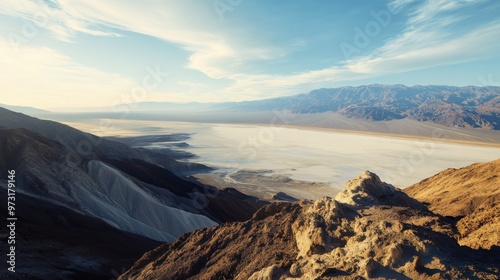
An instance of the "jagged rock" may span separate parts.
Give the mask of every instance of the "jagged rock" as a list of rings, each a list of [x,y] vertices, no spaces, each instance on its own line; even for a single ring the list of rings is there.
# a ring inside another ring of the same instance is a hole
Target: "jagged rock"
[[[401,244],[392,244],[386,249],[388,250],[386,258],[384,261],[384,266],[387,266],[396,265],[401,258],[402,258],[404,253],[403,248]]]
[[[378,267],[378,263],[373,260],[374,259],[369,258],[369,259],[364,260],[359,264],[360,268],[363,272],[364,269],[364,276],[367,278],[371,278],[374,274],[375,271]]]
[[[347,204],[358,206],[379,204],[378,198],[385,196],[394,194],[396,192],[396,188],[389,184],[381,182],[380,178],[375,174],[366,170],[364,174],[347,182],[343,190],[336,195],[335,200]]]
[[[358,207],[368,207],[374,205],[408,206],[422,210],[426,208],[415,200],[409,197],[398,189],[388,183],[382,182],[377,175],[369,171],[365,171],[362,175],[347,182],[343,190],[336,195],[335,200],[347,204]]]
[[[207,230],[200,230],[164,248],[153,258],[146,255],[119,279],[157,279],[160,275],[168,279],[212,279],[215,274],[219,278],[250,279],[347,279],[390,278],[394,279],[463,278],[498,279],[500,256],[499,251],[483,251],[459,246],[454,238],[454,230],[450,220],[431,212],[420,203],[392,186],[382,182],[374,173],[366,172],[361,176],[348,182],[337,201],[327,197],[312,202],[306,201],[291,204],[283,203],[272,204],[257,212],[251,220],[245,223],[227,224]],[[231,255],[239,250],[238,261],[233,261]],[[261,248],[258,253],[254,250],[248,251],[248,246]],[[193,268],[192,259],[203,260]],[[213,243],[222,244],[213,249]],[[255,261],[256,255],[261,261]],[[278,256],[279,251],[285,255]],[[246,248],[244,253],[241,248]]]

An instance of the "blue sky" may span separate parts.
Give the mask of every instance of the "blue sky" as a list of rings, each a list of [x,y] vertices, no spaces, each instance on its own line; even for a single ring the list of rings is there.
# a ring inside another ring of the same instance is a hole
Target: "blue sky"
[[[107,107],[130,102],[209,102],[251,100],[303,93],[318,88],[377,83],[414,85],[419,84],[474,85],[500,85],[500,0],[421,0],[335,1],[327,0],[305,1],[231,0],[161,0],[139,1],[116,0],[28,1],[3,0],[0,6],[0,73],[2,77],[0,103],[60,110],[78,107]]]

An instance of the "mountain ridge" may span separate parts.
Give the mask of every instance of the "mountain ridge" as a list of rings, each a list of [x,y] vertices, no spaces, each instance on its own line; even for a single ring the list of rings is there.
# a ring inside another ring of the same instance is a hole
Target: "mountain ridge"
[[[359,118],[377,121],[408,118],[420,121],[430,121],[447,126],[478,128],[496,130],[500,130],[500,87],[488,86],[484,87],[468,86],[463,87],[447,86],[414,86],[373,84],[364,86],[332,88],[324,88],[313,90],[308,93],[291,96],[252,101],[236,102],[218,105],[219,108],[248,111],[288,110],[293,113],[308,114],[328,112],[338,112],[350,118]]]
[[[297,114],[317,114],[329,112],[338,113],[348,118],[376,121],[384,121],[404,119],[409,119],[421,122],[432,122],[449,127],[472,128],[478,128],[486,130],[500,130],[500,86],[458,86],[436,85],[420,85],[408,86],[400,84],[371,84],[359,86],[348,86],[333,88],[321,88],[312,90],[307,93],[248,101],[218,102],[201,103],[197,102],[182,103],[168,102],[142,102],[131,104],[121,104],[125,106],[133,106],[136,117],[143,118],[149,114],[153,116],[162,115],[169,112],[173,114],[170,118],[181,121],[195,120],[203,122],[205,115],[214,120],[213,114],[218,114],[242,112],[285,111]],[[108,108],[93,108],[88,114],[99,112],[113,118],[122,113],[110,114]],[[80,114],[84,114],[85,110],[80,110]],[[219,117],[216,121],[222,121]]]
[[[23,243],[17,253],[30,260],[25,263],[45,267],[37,270],[21,269],[21,273],[15,275],[15,279],[27,279],[31,277],[58,279],[109,279],[113,270],[127,265],[141,254],[157,245],[159,241],[173,241],[183,234],[204,227],[208,227],[225,222],[249,219],[255,211],[266,203],[232,189],[220,190],[199,183],[191,179],[178,177],[191,166],[179,163],[164,152],[157,154],[153,151],[146,151],[94,136],[56,122],[41,120],[0,108],[0,173],[7,174],[7,170],[16,170],[16,192],[20,201],[30,201],[30,205],[22,209],[32,209],[33,213],[20,210],[19,218],[25,221],[20,228],[17,236]],[[95,233],[94,242],[107,242],[121,247],[114,252],[110,246],[87,244],[85,234]],[[98,144],[86,152],[78,146],[83,140]],[[2,188],[0,195],[6,198],[6,181],[0,179]],[[0,232],[2,239],[9,235],[5,226]],[[145,242],[129,247],[125,247],[128,242]],[[34,234],[39,231],[44,234]]]
[[[500,235],[497,231],[500,227],[500,175],[500,159],[486,163],[478,163],[458,169],[447,169],[405,189],[403,191],[425,204],[434,212],[444,216],[449,216],[456,220],[456,224],[458,231],[459,244],[475,248],[489,249],[493,246],[500,246]]]
[[[294,203],[273,203],[265,206],[255,213],[251,220],[199,230],[183,236],[175,242],[162,245],[144,255],[126,272],[119,279],[268,279],[428,279],[497,279],[500,272],[500,247],[493,247],[489,250],[475,249],[457,244],[455,220],[432,212],[423,204],[391,185],[383,182],[374,173],[367,172],[345,184],[344,190],[333,199],[328,197],[313,201],[302,201]]]

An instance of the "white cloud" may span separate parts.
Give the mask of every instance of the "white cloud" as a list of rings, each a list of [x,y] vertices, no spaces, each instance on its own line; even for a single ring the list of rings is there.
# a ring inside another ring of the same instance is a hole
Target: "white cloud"
[[[188,87],[193,89],[206,88],[207,86],[207,85],[200,83],[192,82],[182,81],[181,81],[177,83],[179,84],[179,85]]]
[[[459,36],[453,34],[448,36],[443,30],[453,18],[433,19],[434,25],[429,24],[422,27],[415,27],[409,28],[401,35],[389,41],[372,54],[347,61],[345,64],[319,70],[305,72],[291,75],[274,76],[266,75],[254,76],[250,75],[235,77],[236,83],[224,91],[226,96],[236,95],[236,99],[249,99],[270,97],[303,92],[339,81],[364,79],[392,73],[398,73],[438,66],[454,64],[489,58],[495,55],[500,47],[500,22],[494,22],[487,25],[481,26]]]
[[[72,7],[79,11],[80,22],[87,21],[99,26],[107,26],[149,35],[176,44],[192,53],[185,67],[197,70],[214,79],[226,78],[236,71],[239,65],[244,62],[265,59],[271,59],[281,52],[274,47],[249,47],[239,43],[237,39],[223,33],[227,26],[221,25],[216,13],[212,6],[210,1],[205,2],[201,1],[195,6],[185,2],[181,3],[174,0],[166,0],[162,1],[154,0],[140,2],[111,0],[105,1],[91,1],[75,0],[70,2]]]
[[[292,94],[341,81],[369,78],[389,73],[409,71],[431,66],[451,64],[494,56],[500,47],[498,40],[500,23],[496,22],[462,31],[450,31],[452,26],[464,19],[465,15],[459,11],[482,1],[460,0],[421,1],[409,0],[393,0],[387,3],[390,10],[397,11],[411,7],[404,32],[386,41],[384,45],[369,54],[332,67],[288,75],[250,74],[244,71],[246,63],[281,58],[291,49],[303,46],[301,42],[286,49],[267,45],[254,38],[240,40],[246,35],[235,36],[227,31],[232,28],[221,23],[210,1],[199,1],[196,5],[188,1],[161,0],[137,1],[110,0],[106,1],[87,0],[59,1],[59,7],[51,8],[41,2],[29,2],[20,6],[18,1],[6,0],[0,8],[0,13],[18,16],[30,20],[40,10],[51,18],[44,26],[62,39],[70,40],[76,32],[107,36],[117,36],[111,29],[116,28],[144,34],[177,44],[191,53],[185,67],[202,72],[211,78],[232,80],[233,84],[221,90],[215,91],[185,81],[178,84],[190,87],[189,91],[204,92],[199,98],[212,101],[251,99]],[[111,83],[97,90],[103,94],[107,91],[116,91],[119,84],[116,80],[126,80],[125,84],[132,84],[129,79],[74,64],[68,58],[44,48],[39,62],[46,66],[34,66],[44,73],[41,78],[46,91],[50,90],[48,81],[52,80],[56,84],[54,92],[62,92],[72,90],[70,80],[79,89],[92,90],[93,75],[103,83]],[[52,76],[63,77],[61,85]],[[78,72],[84,73],[83,78],[76,78]],[[28,65],[33,65],[34,56],[31,61],[24,61]],[[174,98],[180,98],[181,93],[173,93]],[[16,73],[30,71],[25,69],[19,69]],[[244,44],[254,39],[252,45]],[[33,72],[32,77],[38,76]]]
[[[1,63],[0,74],[2,78],[0,103],[47,108],[64,107],[74,107],[111,106],[120,99],[120,95],[128,94],[136,84],[134,80],[116,74],[108,73],[92,68],[80,65],[74,62],[67,56],[48,48],[23,47],[15,48],[8,42],[0,39],[0,59]]]
[[[500,48],[500,21],[493,22],[470,29],[466,31],[453,29],[448,27],[464,19],[465,15],[456,11],[483,1],[461,0],[463,1],[446,0],[436,1],[428,0],[413,11],[407,21],[407,26],[402,33],[389,40],[382,46],[375,50],[371,54],[352,59],[338,66],[291,75],[277,76],[241,76],[236,79],[236,83],[226,90],[226,94],[237,93],[241,96],[261,98],[267,96],[297,93],[306,89],[313,89],[329,83],[348,80],[355,80],[374,77],[392,73],[398,73],[438,66],[455,64],[497,56]],[[389,8],[397,10],[416,2],[412,0],[396,0],[389,3]]]
[[[113,32],[104,30],[95,24],[85,19],[69,1],[58,1],[58,6],[52,6],[43,1],[26,1],[4,0],[0,6],[0,14],[18,17],[23,19],[29,28],[43,28],[49,30],[60,39],[66,41],[71,41],[77,32],[81,32],[98,36],[120,36]]]
[[[464,0],[460,1],[450,0],[433,1],[429,0],[414,10],[408,20],[406,29],[398,36],[389,41],[370,55],[351,60],[347,63],[347,67],[356,72],[367,73],[386,73],[406,71],[441,65],[454,64],[495,56],[500,45],[496,38],[500,37],[500,21],[476,27],[466,31],[450,28],[450,26],[464,19],[465,15],[461,13],[454,13],[440,14],[444,12],[455,11],[479,2]]]
[[[259,75],[243,73],[238,66],[246,61],[261,59],[271,59],[283,53],[280,49],[267,46],[249,48],[238,45],[238,41],[232,40],[217,30],[201,29],[210,31],[210,35],[203,33],[193,33],[192,27],[181,24],[182,34],[169,34],[168,29],[161,23],[127,27],[141,32],[179,43],[192,52],[188,67],[202,72],[213,78],[225,78],[235,81],[232,85],[220,91],[206,94],[206,98],[213,100],[229,100],[252,99],[296,93],[340,81],[361,79],[389,73],[409,71],[432,66],[451,64],[484,58],[493,55],[500,46],[495,38],[499,38],[499,25],[495,23],[478,27],[465,33],[451,32],[449,27],[463,20],[464,16],[461,10],[477,3],[477,1],[455,1],[449,0],[418,2],[410,0],[391,1],[389,8],[400,9],[419,4],[411,13],[407,21],[407,27],[402,33],[390,40],[369,55],[348,61],[344,64],[328,68],[287,75]],[[126,26],[125,21],[120,24]]]
[[[417,44],[418,47],[409,47],[409,40],[399,40],[392,42],[384,47],[380,55],[374,58],[368,57],[364,57],[350,63],[350,67],[354,71],[374,74],[378,72],[387,73],[413,70],[436,66],[466,62],[490,57],[500,47],[497,38],[500,38],[500,21],[474,30],[458,38],[435,44]],[[439,36],[438,32],[433,36]],[[432,40],[438,40],[434,39],[430,36]]]
[[[410,15],[412,15],[408,22],[410,25],[415,24],[428,22],[434,19],[439,15],[444,13],[449,12],[455,11],[459,9],[466,9],[468,5],[475,5],[484,1],[480,0],[428,0],[420,6]]]

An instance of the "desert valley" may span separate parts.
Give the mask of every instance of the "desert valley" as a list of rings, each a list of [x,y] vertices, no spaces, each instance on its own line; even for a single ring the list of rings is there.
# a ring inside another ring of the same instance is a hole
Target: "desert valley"
[[[29,266],[17,268],[16,279],[35,278],[44,279],[55,273],[63,279],[99,278],[107,279],[111,273],[120,279],[337,279],[378,278],[411,279],[474,278],[493,279],[499,274],[500,246],[498,207],[500,163],[500,149],[497,131],[444,125],[409,119],[400,127],[401,120],[376,121],[337,115],[280,113],[295,121],[313,118],[318,122],[303,124],[276,122],[267,124],[239,111],[231,113],[245,119],[229,122],[197,122],[187,119],[170,119],[167,115],[155,113],[123,119],[116,117],[98,118],[95,113],[58,114],[43,112],[36,118],[1,108],[1,171],[15,169],[20,176],[16,185],[17,201],[30,202],[16,213],[22,221],[17,238],[24,244],[18,252],[18,257],[29,261]],[[279,116],[280,110],[264,111],[261,116]],[[349,123],[350,127],[335,127],[340,123]],[[382,131],[397,126],[400,130]],[[65,124],[43,118],[61,121],[69,119]],[[3,189],[2,195],[6,200],[7,190]]]
[[[106,0],[3,0],[0,5],[0,215],[1,280],[186,280],[471,279],[500,279],[500,0],[476,0],[281,1],[273,0]]]

